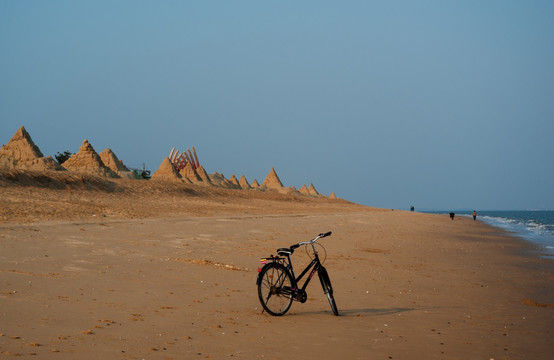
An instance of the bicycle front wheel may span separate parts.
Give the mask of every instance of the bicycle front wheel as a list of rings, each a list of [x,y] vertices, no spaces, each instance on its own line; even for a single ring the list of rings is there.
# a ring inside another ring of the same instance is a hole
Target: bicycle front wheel
[[[323,290],[327,297],[330,304],[330,306],[334,315],[338,316],[339,315],[338,311],[333,294],[333,290],[330,279],[326,270],[324,267],[320,267],[318,271],[318,273],[322,286]]]
[[[292,282],[290,273],[286,269],[285,267],[279,264],[271,264],[265,267],[264,267],[260,276],[261,280],[258,284],[258,295],[262,306],[268,313],[274,316],[280,316],[285,314],[291,306],[293,299],[291,288]]]

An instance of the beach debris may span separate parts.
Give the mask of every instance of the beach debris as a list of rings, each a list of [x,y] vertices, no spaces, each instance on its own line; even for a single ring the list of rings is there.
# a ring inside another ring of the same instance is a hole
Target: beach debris
[[[227,270],[240,271],[249,271],[251,270],[245,267],[236,266],[231,264],[227,264],[221,263],[207,259],[190,259],[182,258],[168,257],[166,261],[176,261],[189,263],[203,265],[208,265],[217,267],[221,267]],[[201,280],[200,282],[202,283],[205,281]]]
[[[524,299],[520,302],[523,304],[531,306],[542,307],[554,307],[554,304],[550,303],[538,303],[534,301],[531,299]]]

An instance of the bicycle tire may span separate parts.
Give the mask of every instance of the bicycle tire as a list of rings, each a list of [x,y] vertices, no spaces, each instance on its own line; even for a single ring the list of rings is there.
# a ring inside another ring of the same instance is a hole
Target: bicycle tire
[[[280,264],[273,263],[265,266],[260,274],[260,280],[258,283],[258,294],[260,302],[265,311],[274,316],[280,316],[285,314],[290,309],[293,299],[291,291],[292,282],[292,278],[288,270]]]
[[[333,294],[333,290],[329,276],[325,268],[324,267],[320,267],[318,271],[318,275],[320,279],[322,286],[324,292],[328,299],[332,311],[337,317],[339,314],[338,310]]]

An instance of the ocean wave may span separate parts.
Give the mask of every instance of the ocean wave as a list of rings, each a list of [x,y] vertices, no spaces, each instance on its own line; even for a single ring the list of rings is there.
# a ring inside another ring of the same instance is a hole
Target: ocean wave
[[[516,219],[489,215],[485,215],[480,218],[485,223],[500,228],[542,247],[544,249],[548,256],[554,256],[554,225],[541,223],[534,219]]]
[[[514,235],[539,246],[543,251],[544,256],[554,259],[554,211],[549,210],[545,211],[540,210],[538,211],[485,211],[477,212],[477,218],[481,221],[487,224],[504,230]],[[472,218],[472,211],[459,211],[456,215]],[[448,214],[450,211],[436,211],[431,213],[444,214]]]

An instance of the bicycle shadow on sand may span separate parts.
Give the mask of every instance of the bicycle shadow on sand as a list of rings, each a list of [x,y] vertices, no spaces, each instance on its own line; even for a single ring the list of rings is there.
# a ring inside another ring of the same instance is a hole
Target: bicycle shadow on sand
[[[396,307],[392,308],[377,309],[373,308],[359,309],[339,309],[339,316],[359,316],[363,315],[374,316],[391,315],[420,310],[427,310],[431,307],[424,307],[412,308]],[[327,310],[321,310],[319,311],[296,312],[295,315],[299,316],[302,315],[308,315],[327,314],[331,311]]]

